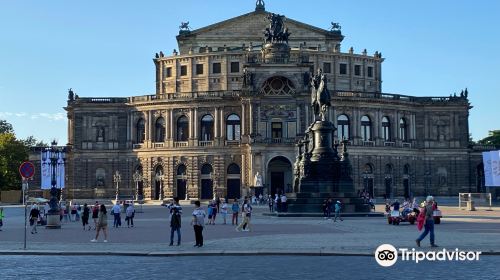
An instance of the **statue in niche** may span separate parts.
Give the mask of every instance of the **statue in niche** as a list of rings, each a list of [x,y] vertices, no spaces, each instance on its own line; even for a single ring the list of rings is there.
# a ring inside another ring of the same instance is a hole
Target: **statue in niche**
[[[243,87],[253,87],[253,80],[254,74],[249,72],[246,67],[245,69],[244,67],[243,72]]]
[[[256,172],[255,176],[254,177],[254,187],[261,187],[263,186],[262,177],[259,173],[260,172]]]
[[[105,131],[104,127],[101,126],[97,128],[97,142],[104,142],[105,136]]]

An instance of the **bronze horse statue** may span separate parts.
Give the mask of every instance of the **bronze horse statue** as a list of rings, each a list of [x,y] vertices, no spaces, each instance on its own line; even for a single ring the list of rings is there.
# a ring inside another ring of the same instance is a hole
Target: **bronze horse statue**
[[[311,99],[311,105],[313,108],[314,115],[316,120],[326,121],[328,107],[332,106],[331,105],[331,97],[329,92],[327,88],[327,80],[325,75],[323,74],[321,69],[318,69],[318,73],[312,78],[311,84],[312,88]]]

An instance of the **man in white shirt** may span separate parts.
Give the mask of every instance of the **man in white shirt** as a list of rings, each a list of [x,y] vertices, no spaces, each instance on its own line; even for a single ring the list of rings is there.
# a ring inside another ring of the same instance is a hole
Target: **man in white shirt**
[[[242,231],[251,231],[251,225],[250,221],[251,219],[252,207],[248,201],[249,200],[245,200],[244,202],[243,209],[243,220],[240,224],[236,229],[236,231],[241,231],[244,227],[246,228]]]
[[[203,237],[202,233],[204,224],[204,219],[206,215],[205,211],[202,209],[200,205],[200,201],[196,201],[195,204],[195,208],[192,214],[192,218],[191,225],[193,225],[194,230],[195,234],[196,243],[193,247],[202,247],[203,245]]]

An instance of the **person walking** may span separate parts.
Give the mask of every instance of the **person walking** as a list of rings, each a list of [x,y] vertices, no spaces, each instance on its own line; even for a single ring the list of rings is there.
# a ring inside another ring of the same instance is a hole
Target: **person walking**
[[[98,240],[99,234],[102,229],[104,236],[104,242],[108,242],[107,239],[107,231],[108,219],[107,210],[104,204],[101,204],[99,210],[98,217],[97,221],[96,234],[95,238],[90,241],[93,242],[97,242]]]
[[[273,211],[273,207],[274,203],[273,203],[274,201],[271,195],[268,195],[268,204],[270,213],[274,212]]]
[[[239,207],[238,200],[236,199],[233,200],[232,209],[232,225],[238,225],[238,219]]]
[[[36,204],[33,204],[32,209],[31,209],[29,218],[30,226],[32,226],[31,233],[32,234],[37,233],[37,225],[40,212]]]
[[[341,221],[343,221],[343,220],[341,216],[341,212],[342,208],[341,203],[340,201],[337,201],[335,205],[335,214],[334,221],[335,223],[338,217]]]
[[[434,200],[433,196],[428,196],[426,199],[425,206],[420,215],[424,215],[425,216],[424,227],[424,232],[416,239],[416,243],[419,248],[420,244],[423,239],[430,233],[430,241],[431,247],[438,247],[435,243],[434,225],[433,214],[433,208]]]
[[[92,209],[92,218],[94,222],[94,230],[98,229],[97,228],[98,217],[99,209],[100,208],[97,200],[95,203],[95,204]]]
[[[134,227],[134,222],[133,220],[135,216],[135,211],[134,204],[132,203],[130,203],[127,208],[126,211],[126,215],[127,227]]]
[[[218,202],[214,201],[212,203],[212,220],[211,224],[214,225],[215,225],[215,222],[219,207],[218,205],[217,207],[217,203]]]
[[[4,215],[3,207],[0,207],[0,231],[2,231],[2,229],[1,229],[3,226],[3,220],[5,216]]]
[[[83,207],[83,211],[81,219],[82,220],[83,230],[85,230],[86,226],[87,225],[88,225],[88,229],[90,232],[91,228],[91,227],[88,222],[90,214],[90,210],[86,203],[85,203]]]
[[[243,209],[243,220],[240,224],[236,229],[236,231],[250,231],[251,229],[250,225],[250,221],[252,209],[252,207],[248,201],[249,200],[245,200],[244,202]]]
[[[220,212],[223,218],[223,223],[224,225],[228,224],[226,222],[228,210],[228,206],[224,198],[222,198],[221,201],[220,210],[221,210]]]
[[[282,212],[287,212],[287,198],[284,192],[281,196],[281,206]]]
[[[202,233],[204,225],[204,219],[206,215],[205,211],[201,208],[200,203],[200,201],[196,201],[195,204],[195,208],[192,214],[192,218],[191,225],[193,225],[195,235],[196,243],[193,247],[202,247],[203,245],[203,235]]]
[[[174,232],[177,232],[177,246],[180,246],[181,242],[181,226],[182,208],[179,204],[179,199],[180,198],[176,197],[174,199],[174,203],[169,207],[171,216],[170,223],[171,231],[170,238],[170,242],[169,246],[173,246],[174,242]]]
[[[119,228],[117,227],[121,226],[121,208],[119,203],[118,200],[112,208],[111,212],[113,213],[114,217],[114,222],[113,226],[116,228]]]

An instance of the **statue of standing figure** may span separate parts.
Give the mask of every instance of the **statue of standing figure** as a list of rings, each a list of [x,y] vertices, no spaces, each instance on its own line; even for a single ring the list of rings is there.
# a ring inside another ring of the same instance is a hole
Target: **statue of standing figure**
[[[313,108],[314,115],[316,120],[326,121],[328,109],[331,105],[331,99],[330,94],[327,88],[327,79],[325,74],[323,74],[322,69],[318,69],[317,74],[312,77],[311,82],[311,86],[312,90],[311,95],[311,105]]]

